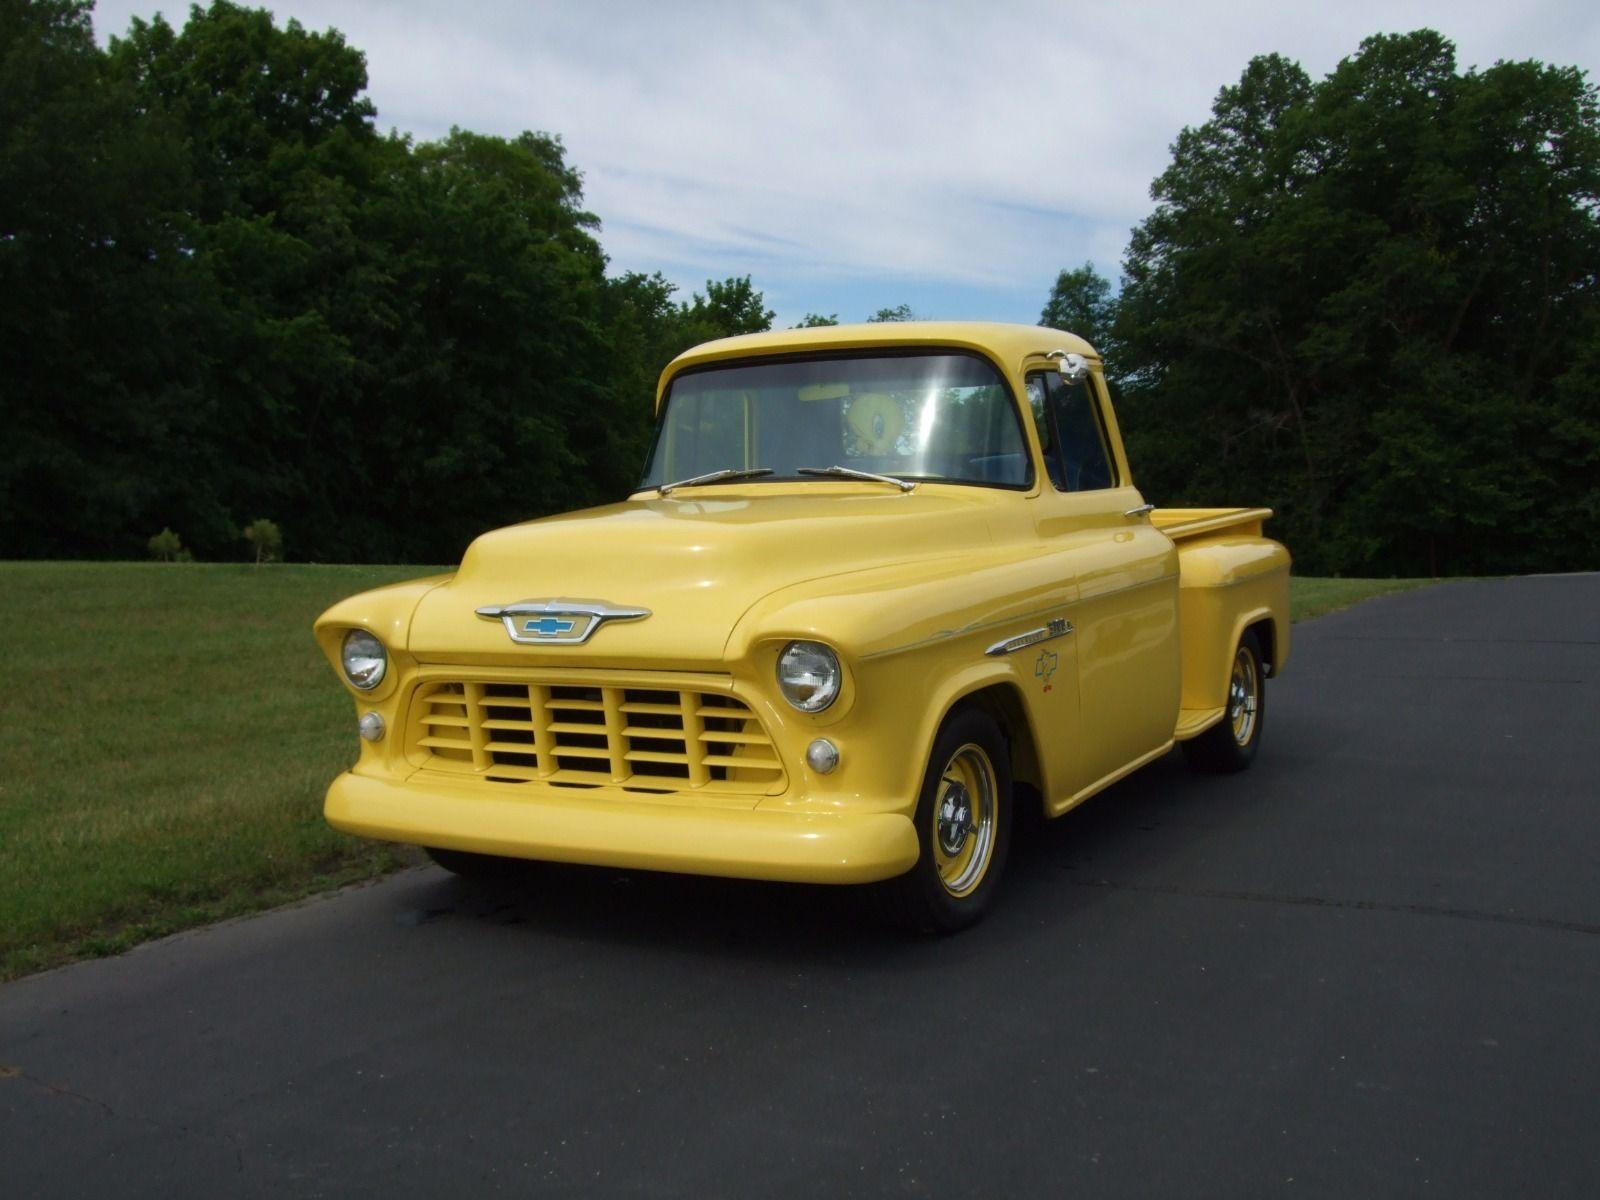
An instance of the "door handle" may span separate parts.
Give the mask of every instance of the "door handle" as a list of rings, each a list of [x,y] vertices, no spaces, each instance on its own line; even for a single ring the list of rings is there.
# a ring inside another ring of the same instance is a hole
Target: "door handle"
[[[1152,503],[1146,503],[1136,507],[1125,511],[1125,516],[1130,517],[1135,517],[1145,515],[1150,513],[1157,507]]]

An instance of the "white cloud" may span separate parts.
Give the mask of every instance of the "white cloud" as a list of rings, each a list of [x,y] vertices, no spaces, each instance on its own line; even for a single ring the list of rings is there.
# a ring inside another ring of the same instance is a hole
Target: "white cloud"
[[[1370,33],[1433,26],[1457,41],[1462,65],[1520,56],[1591,68],[1600,60],[1600,11],[1582,3],[1393,2],[1184,4],[813,0],[807,3],[473,3],[444,7],[422,0],[271,0],[270,8],[314,28],[334,26],[366,54],[380,123],[435,138],[454,126],[510,135],[528,127],[560,133],[586,181],[586,202],[604,221],[603,242],[617,267],[659,268],[682,283],[747,271],[776,294],[821,293],[865,280],[944,287],[1015,290],[1032,297],[1018,318],[1035,311],[1057,269],[1091,259],[1113,276],[1128,229],[1148,211],[1147,189],[1179,128],[1205,120],[1212,97],[1257,53],[1280,50],[1320,76]],[[163,7],[179,21],[186,9],[157,0],[114,0],[100,5],[101,34],[123,30],[130,15]]]

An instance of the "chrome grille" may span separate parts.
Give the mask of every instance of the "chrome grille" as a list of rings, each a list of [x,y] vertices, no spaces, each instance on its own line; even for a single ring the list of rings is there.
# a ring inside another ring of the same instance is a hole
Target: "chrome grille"
[[[423,767],[504,782],[542,781],[569,786],[617,785],[631,791],[668,792],[695,789],[734,794],[764,795],[781,791],[786,779],[773,744],[755,714],[743,701],[722,692],[539,683],[450,681],[423,683],[414,699],[413,746],[424,755]]]

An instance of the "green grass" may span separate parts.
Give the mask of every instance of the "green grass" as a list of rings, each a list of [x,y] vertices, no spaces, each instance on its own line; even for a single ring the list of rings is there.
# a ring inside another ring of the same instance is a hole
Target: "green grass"
[[[0,980],[81,957],[114,953],[146,939],[382,874],[408,860],[404,850],[337,834],[321,820],[324,787],[355,755],[353,708],[311,639],[310,622],[326,606],[357,590],[430,573],[429,568],[65,563],[0,563],[0,625],[7,633],[6,668],[0,692]],[[1294,579],[1292,612],[1297,620],[1427,581]]]
[[[1432,579],[1362,579],[1293,577],[1291,581],[1291,621],[1300,621],[1348,608],[1362,601],[1386,594],[1413,589],[1437,582]]]
[[[0,563],[0,626],[7,632],[5,683],[0,688],[0,980],[78,957],[119,952],[138,941],[384,873],[402,861],[396,848],[338,835],[319,816],[325,785],[354,758],[353,707],[311,639],[310,624],[323,607],[352,592],[429,572],[424,568],[60,563]]]

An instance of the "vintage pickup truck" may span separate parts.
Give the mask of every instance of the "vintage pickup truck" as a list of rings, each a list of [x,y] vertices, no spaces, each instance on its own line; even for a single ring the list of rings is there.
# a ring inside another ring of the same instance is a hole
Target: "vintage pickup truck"
[[[360,757],[328,790],[325,816],[339,830],[425,846],[439,863],[464,874],[525,858],[789,881],[869,883],[890,914],[913,927],[946,932],[972,923],[991,905],[1024,804],[1056,817],[1180,742],[1194,764],[1226,772],[1248,766],[1262,739],[1266,682],[1289,658],[1288,552],[1261,534],[1269,509],[1154,509],[1135,488],[1095,351],[1077,336],[1047,328],[969,323],[898,323],[773,332],[711,342],[677,357],[660,377],[656,438],[639,488],[622,503],[503,528],[475,540],[455,573],[370,591],[333,606],[315,623],[316,638],[357,705]]]

